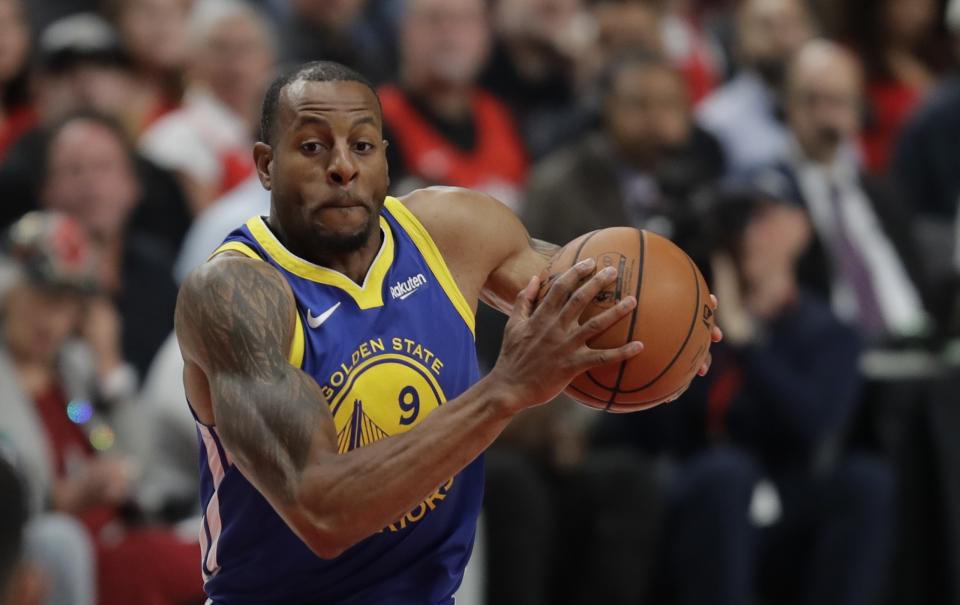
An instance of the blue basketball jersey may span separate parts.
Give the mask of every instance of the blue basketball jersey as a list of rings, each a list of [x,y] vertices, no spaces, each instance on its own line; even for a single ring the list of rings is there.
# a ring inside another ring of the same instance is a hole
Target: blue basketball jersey
[[[342,453],[411,429],[440,406],[457,397],[479,378],[474,342],[474,315],[427,231],[399,201],[388,197],[379,221],[383,242],[362,286],[337,272],[300,259],[284,248],[261,217],[254,217],[230,234],[216,252],[231,250],[271,263],[289,282],[297,302],[297,318],[289,361],[314,378],[326,396]],[[202,565],[206,592],[215,605],[329,605],[443,605],[451,604],[471,552],[483,491],[483,458],[478,458],[405,515],[334,559],[319,559],[292,531],[232,462],[214,427],[197,423],[201,447]]]

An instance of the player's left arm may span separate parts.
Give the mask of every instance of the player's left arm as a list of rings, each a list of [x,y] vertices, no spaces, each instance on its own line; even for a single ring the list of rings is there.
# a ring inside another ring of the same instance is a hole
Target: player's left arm
[[[458,284],[472,305],[479,299],[509,315],[517,295],[529,282],[532,276],[540,274],[561,246],[531,238],[521,222],[511,210],[493,197],[473,190],[448,187],[433,187],[416,191],[403,198],[404,203],[424,225],[440,249]]]
[[[493,197],[473,190],[447,187],[434,187],[416,191],[403,198],[403,202],[425,226],[440,249],[458,284],[470,303],[474,305],[479,299],[509,316],[517,295],[530,281],[532,276],[541,274],[561,246],[556,244],[532,238],[514,212]],[[723,338],[720,329],[714,326],[712,337],[715,342]],[[700,373],[704,375],[709,368],[709,356]],[[711,294],[711,304],[715,310],[718,300]]]

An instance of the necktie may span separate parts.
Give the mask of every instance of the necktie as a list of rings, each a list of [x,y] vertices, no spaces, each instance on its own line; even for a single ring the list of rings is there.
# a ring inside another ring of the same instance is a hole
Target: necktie
[[[861,251],[853,242],[842,206],[842,196],[839,188],[834,182],[830,182],[830,205],[835,227],[832,241],[834,266],[853,291],[858,304],[860,325],[870,335],[882,334],[885,330],[885,321],[879,303],[871,274]]]

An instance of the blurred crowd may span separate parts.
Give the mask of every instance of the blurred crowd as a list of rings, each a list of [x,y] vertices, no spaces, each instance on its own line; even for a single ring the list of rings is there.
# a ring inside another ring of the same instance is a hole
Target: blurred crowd
[[[177,605],[202,602],[196,429],[182,390],[180,353],[172,332],[177,285],[235,226],[270,207],[251,160],[264,90],[271,77],[300,62],[329,58],[356,68],[379,86],[393,195],[436,184],[487,191],[519,214],[533,237],[563,244],[588,231],[620,224],[647,229],[672,238],[696,260],[722,303],[717,319],[727,338],[714,348],[713,371],[672,404],[631,416],[602,415],[564,400],[520,416],[488,453],[486,498],[472,581],[457,602],[499,605],[679,605],[960,603],[960,487],[951,481],[960,414],[954,413],[960,330],[960,221],[960,0],[0,0],[0,389],[0,604]],[[480,308],[477,334],[482,365],[494,363],[505,318]]]

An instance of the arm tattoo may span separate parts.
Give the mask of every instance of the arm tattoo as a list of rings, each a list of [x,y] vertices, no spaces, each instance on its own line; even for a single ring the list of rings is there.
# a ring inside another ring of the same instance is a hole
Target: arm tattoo
[[[177,332],[183,347],[190,352],[207,376],[219,431],[228,449],[254,481],[283,502],[290,502],[294,496],[293,487],[306,464],[313,437],[322,425],[323,399],[318,386],[310,377],[289,365],[287,355],[293,328],[294,301],[288,287],[274,269],[259,261],[244,259],[223,259],[207,265],[186,280],[179,296],[176,316]]]

